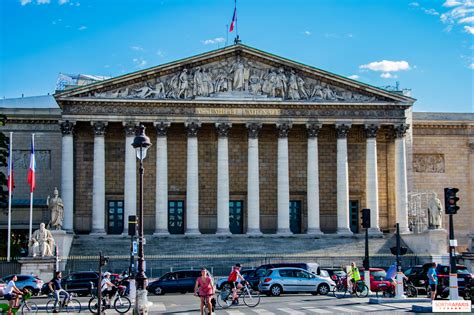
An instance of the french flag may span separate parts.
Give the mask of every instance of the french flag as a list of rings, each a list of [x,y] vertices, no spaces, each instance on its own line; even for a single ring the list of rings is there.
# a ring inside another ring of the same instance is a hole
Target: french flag
[[[9,148],[9,154],[7,162],[7,184],[8,190],[12,193],[13,193],[14,187],[14,180],[13,165],[12,154],[11,145]]]
[[[30,163],[28,173],[28,182],[30,186],[30,192],[33,192],[35,188],[36,184],[35,174],[36,170],[35,154],[34,145],[34,135],[32,135],[31,152],[30,159]]]
[[[236,12],[236,8],[235,6],[234,11],[232,21],[230,25],[229,32],[233,32],[237,18]]]

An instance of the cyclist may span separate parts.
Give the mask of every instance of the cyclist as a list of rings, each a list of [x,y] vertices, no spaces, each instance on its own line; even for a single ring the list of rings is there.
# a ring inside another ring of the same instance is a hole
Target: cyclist
[[[358,267],[357,267],[355,262],[353,262],[352,261],[350,270],[347,275],[351,278],[350,279],[352,286],[352,293],[355,293],[356,289],[356,283],[361,280],[360,273]]]
[[[202,267],[201,272],[201,277],[197,278],[195,285],[195,294],[199,296],[201,300],[200,311],[201,315],[205,314],[204,313],[204,309],[206,303],[209,311],[209,315],[212,315],[213,307],[211,299],[214,294],[214,286],[212,278],[209,275],[206,269]]]
[[[17,280],[17,276],[13,275],[12,279],[8,282],[7,286],[3,289],[3,295],[5,300],[9,301],[9,306],[8,315],[14,314],[12,312],[13,307],[14,308],[18,308],[19,304],[19,297],[23,294],[21,290],[20,290],[16,287],[15,283]]]
[[[238,299],[237,290],[242,288],[244,286],[238,281],[241,281],[245,283],[246,281],[242,275],[240,273],[241,266],[238,262],[233,268],[228,278],[228,282],[231,286],[232,290],[232,303],[234,304],[238,304]]]
[[[63,289],[62,288],[61,283],[62,273],[58,270],[55,274],[55,275],[48,285],[50,292],[53,292],[55,300],[53,313],[57,313],[59,312],[56,308],[57,304],[60,303],[60,293],[63,292],[64,294],[64,299],[62,305],[63,306],[65,306],[66,302],[69,298],[69,294]]]
[[[104,277],[101,282],[101,289],[102,295],[107,297],[107,301],[109,306],[111,305],[111,299],[115,294],[117,290],[117,286],[112,283],[110,278],[111,274],[110,272],[104,272]]]

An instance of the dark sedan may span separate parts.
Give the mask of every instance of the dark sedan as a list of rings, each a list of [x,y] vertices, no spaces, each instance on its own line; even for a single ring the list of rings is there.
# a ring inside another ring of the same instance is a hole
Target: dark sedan
[[[93,287],[97,287],[99,278],[98,273],[93,271],[85,271],[83,272],[75,272],[71,273],[66,277],[62,278],[61,284],[64,289],[69,292],[74,292],[81,296],[85,296],[90,295]],[[48,283],[44,283],[42,290],[42,294],[48,294],[49,292]]]
[[[148,292],[158,295],[162,295],[166,293],[182,293],[182,294],[190,292],[193,293],[196,280],[201,274],[200,270],[179,270],[181,271],[171,272],[167,273],[155,281],[150,283],[147,288]]]

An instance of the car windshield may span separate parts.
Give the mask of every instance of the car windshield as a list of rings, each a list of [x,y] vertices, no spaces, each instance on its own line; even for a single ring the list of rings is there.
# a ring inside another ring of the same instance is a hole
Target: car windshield
[[[375,280],[382,280],[386,278],[386,272],[384,271],[371,271],[371,275],[373,276]]]
[[[329,273],[325,270],[320,270],[320,276],[323,277],[329,277]]]
[[[468,275],[471,273],[466,269],[468,268],[459,268],[458,266],[457,273],[460,274],[464,274]]]

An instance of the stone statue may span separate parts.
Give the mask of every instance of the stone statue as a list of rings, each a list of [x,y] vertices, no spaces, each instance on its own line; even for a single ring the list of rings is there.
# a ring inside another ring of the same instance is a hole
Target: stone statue
[[[46,229],[45,224],[41,222],[40,228],[33,233],[31,238],[29,242],[29,255],[33,257],[38,257],[36,256],[44,257],[48,257],[53,256],[53,251],[55,244],[54,240],[50,231]]]
[[[274,87],[274,96],[281,96],[284,100],[285,98],[287,87],[287,79],[283,68],[281,68],[278,70],[278,74],[276,76],[276,83]]]
[[[245,84],[245,79],[244,75],[245,69],[244,65],[241,61],[240,57],[237,57],[236,61],[233,66],[232,69],[233,75],[234,73],[233,80],[233,87],[232,85],[233,90],[241,91],[244,90]]]
[[[291,71],[291,72],[288,83],[288,97],[293,100],[299,100],[300,98],[298,83],[297,77],[294,71]]]
[[[249,92],[254,95],[258,95],[261,94],[262,85],[261,82],[260,77],[255,73],[254,73],[250,76],[249,81]]]
[[[439,229],[442,225],[442,213],[443,211],[441,201],[438,199],[436,194],[434,194],[428,203],[429,225],[429,229]]]
[[[194,83],[193,88],[193,95],[198,96],[206,96],[204,78],[204,76],[202,72],[201,67],[197,67],[195,70],[193,80]]]
[[[64,218],[64,205],[62,200],[59,196],[57,188],[55,188],[53,198],[51,198],[48,194],[47,201],[48,208],[50,211],[51,215],[51,219],[48,225],[50,228],[53,227],[57,230],[61,230]]]

